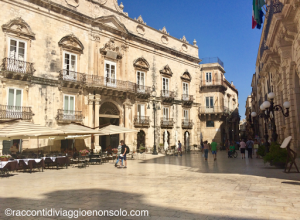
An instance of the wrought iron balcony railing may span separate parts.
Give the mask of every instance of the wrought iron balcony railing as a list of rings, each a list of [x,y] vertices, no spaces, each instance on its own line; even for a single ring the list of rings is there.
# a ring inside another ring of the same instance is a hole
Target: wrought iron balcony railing
[[[32,110],[31,112],[31,107],[15,106],[4,105],[0,105],[0,119],[16,119],[31,120],[33,115]]]
[[[173,118],[166,118],[162,117],[161,120],[161,127],[169,127],[169,128],[173,127],[174,123],[174,122]]]
[[[227,86],[223,79],[214,79],[211,81],[201,80],[200,85],[200,89],[202,89],[202,87],[207,87],[220,86],[225,87],[223,88],[227,89]]]
[[[222,113],[229,114],[230,113],[227,107],[223,106],[214,106],[212,107],[200,107],[199,110],[199,114],[207,114],[218,113]]]
[[[76,111],[66,110],[58,109],[58,111],[57,120],[63,122],[82,122],[83,118],[83,116],[82,111]]]
[[[182,101],[187,102],[193,102],[194,100],[193,96],[191,95],[186,94],[182,94]]]
[[[175,92],[167,90],[161,90],[161,97],[164,98],[174,98],[175,96]]]
[[[81,83],[85,83],[86,79],[86,75],[82,73],[77,72],[64,69],[59,71],[59,79],[66,81],[77,82]]]
[[[187,129],[192,129],[193,125],[193,124],[192,120],[184,119],[182,119],[182,128]]]
[[[224,63],[217,57],[209,57],[207,58],[202,58],[202,62],[201,60],[200,64],[217,63],[220,64],[224,69]]]
[[[135,116],[134,119],[134,125],[137,127],[148,127],[150,125],[150,121],[149,116]]]
[[[3,61],[2,66],[2,70],[12,72],[25,74],[34,75],[32,74],[36,71],[35,70],[33,67],[33,63],[31,63],[20,60],[9,58],[4,58]]]
[[[135,89],[137,93],[142,94],[149,94],[150,96],[152,89],[152,88],[148,86],[141,85],[135,84]]]

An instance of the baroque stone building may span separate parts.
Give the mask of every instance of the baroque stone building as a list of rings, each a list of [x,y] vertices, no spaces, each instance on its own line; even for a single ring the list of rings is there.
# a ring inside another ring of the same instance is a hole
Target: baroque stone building
[[[176,138],[186,145],[200,144],[199,102],[204,98],[198,94],[200,86],[200,76],[203,71],[199,65],[198,48],[196,40],[191,44],[185,38],[179,39],[172,37],[167,31],[165,27],[160,30],[153,29],[144,22],[141,16],[137,19],[132,19],[123,11],[124,5],[112,0],[0,0],[1,11],[0,18],[1,23],[0,42],[2,64],[0,80],[0,98],[1,113],[0,117],[2,121],[19,118],[50,127],[55,128],[62,124],[74,122],[93,128],[97,128],[109,124],[119,125],[138,130],[138,134],[126,134],[97,137],[93,140],[77,141],[76,148],[99,146],[106,147],[110,145],[116,147],[120,139],[124,139],[129,147],[136,148],[143,146],[152,147],[154,142],[152,135],[156,129],[156,145],[166,142],[170,145],[175,145]],[[71,144],[66,141],[40,140],[40,146],[47,150],[51,145],[53,150],[59,151],[62,147],[66,148]],[[22,149],[37,148],[36,140],[22,140]],[[160,109],[155,116],[149,99],[158,101]],[[236,92],[235,99],[237,108],[237,90],[220,75],[221,81]],[[2,148],[7,148],[12,142],[3,142]],[[221,88],[220,93],[225,94],[225,90]],[[153,128],[154,120],[157,126]]]
[[[292,104],[289,110],[289,117],[284,117],[280,110],[275,113],[275,121],[278,137],[278,141],[282,142],[284,138],[291,135],[293,139],[291,145],[299,154],[300,134],[300,81],[300,55],[299,51],[300,45],[299,37],[300,23],[300,0],[266,0],[268,11],[264,23],[256,63],[256,70],[252,80],[252,111],[258,112],[261,104],[268,99],[268,93],[272,92],[275,93],[274,103],[283,106],[284,101],[288,101]],[[264,121],[256,117],[254,122],[255,134],[260,137],[264,137]],[[270,139],[272,136],[272,128],[269,122],[267,128]]]

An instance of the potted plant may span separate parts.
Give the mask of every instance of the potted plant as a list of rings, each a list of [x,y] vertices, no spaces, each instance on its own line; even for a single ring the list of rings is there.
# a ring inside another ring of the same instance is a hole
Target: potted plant
[[[139,149],[140,153],[141,153],[145,152],[146,148],[141,145],[141,147]]]
[[[270,147],[270,151],[263,157],[265,163],[269,162],[271,166],[275,166],[279,168],[284,168],[285,166],[286,161],[287,157],[287,150],[285,149],[280,148],[280,144],[273,142]]]
[[[12,155],[4,155],[0,156],[0,161],[8,161],[11,156]]]
[[[85,150],[81,150],[78,152],[82,155],[80,156],[85,156],[90,152],[88,150],[84,149]]]

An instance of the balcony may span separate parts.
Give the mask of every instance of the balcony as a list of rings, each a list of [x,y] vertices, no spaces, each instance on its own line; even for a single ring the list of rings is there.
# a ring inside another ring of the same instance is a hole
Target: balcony
[[[186,94],[182,94],[182,101],[184,106],[191,106],[194,100],[193,96],[191,95]]]
[[[138,98],[144,99],[148,99],[150,96],[152,89],[152,88],[147,86],[135,84],[135,90]]]
[[[34,115],[31,110],[31,107],[16,106],[0,105],[0,119],[16,119],[31,120],[33,115]]]
[[[136,87],[137,88],[136,84],[132,82],[119,80],[102,76],[92,75],[86,75],[86,85],[88,88],[92,88],[98,90],[103,90],[104,94],[108,94],[116,92],[127,92],[136,93],[137,91]]]
[[[192,120],[184,119],[182,121],[182,128],[185,129],[192,129],[193,128],[193,124]]]
[[[134,126],[137,127],[149,127],[150,125],[150,121],[149,116],[135,116],[134,119]]]
[[[227,86],[223,79],[219,79],[217,80],[213,80],[210,82],[205,81],[207,80],[201,80],[200,85],[200,91],[208,91],[206,90],[212,91],[216,91],[225,92],[227,90]]]
[[[209,57],[207,58],[202,58],[202,59],[200,63],[201,64],[216,63],[217,63],[223,67],[224,69],[224,63],[217,57]]]
[[[161,118],[161,128],[173,128],[174,122],[175,121],[171,118]]]
[[[15,59],[9,58],[4,58],[2,64],[2,68],[3,76],[7,78],[11,78],[19,80],[25,80],[23,81],[30,79],[33,74],[35,71],[34,66],[33,68],[33,63],[31,63]]]
[[[200,115],[213,114],[217,114],[228,115],[230,112],[228,108],[224,106],[214,106],[212,107],[200,107],[199,109],[199,113]]]
[[[172,103],[174,99],[175,95],[175,92],[167,90],[161,90],[161,98],[163,103]]]
[[[82,73],[77,72],[63,69],[59,71],[59,80],[61,80],[63,85],[61,86],[72,88],[79,88],[83,87],[84,84],[86,80],[86,75]]]
[[[75,111],[65,110],[59,109],[58,112],[57,118],[56,118],[58,122],[63,123],[67,123],[76,122],[80,123],[82,122],[84,117],[83,116],[82,111]]]

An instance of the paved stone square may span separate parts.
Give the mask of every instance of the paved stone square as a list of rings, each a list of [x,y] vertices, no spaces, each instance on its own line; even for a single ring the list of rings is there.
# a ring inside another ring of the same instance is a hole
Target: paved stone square
[[[25,209],[35,210],[49,208],[69,210],[81,209],[90,210],[129,210],[148,210],[150,217],[81,217],[77,219],[206,219],[300,219],[300,174],[286,174],[281,170],[265,165],[261,159],[228,159],[225,152],[219,152],[217,161],[213,161],[210,154],[207,163],[201,154],[188,154],[181,157],[171,156],[157,156],[147,155],[145,160],[128,160],[128,169],[118,169],[114,167],[112,162],[101,165],[92,165],[84,169],[72,168],[56,170],[47,170],[30,174],[19,172],[8,178],[0,178],[0,219],[69,219],[66,217],[23,217],[15,218],[5,216],[4,212],[7,207],[14,210]]]

